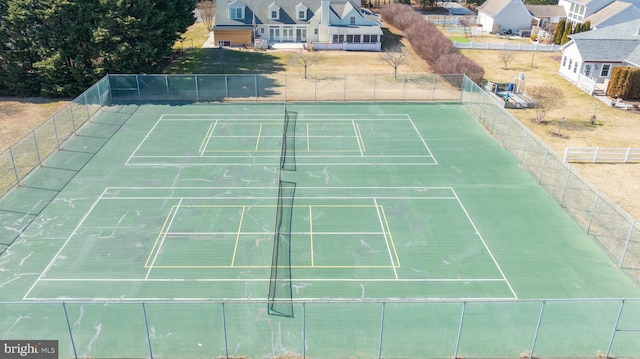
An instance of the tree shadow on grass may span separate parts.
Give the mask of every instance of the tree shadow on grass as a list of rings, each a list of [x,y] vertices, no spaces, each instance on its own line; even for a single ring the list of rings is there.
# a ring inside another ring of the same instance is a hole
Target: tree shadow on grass
[[[280,63],[278,57],[263,51],[256,51],[244,49],[212,48],[203,48],[199,49],[192,49],[179,54],[175,60],[168,66],[167,72],[177,74],[269,74],[284,71],[284,65]]]
[[[381,41],[381,45],[382,51],[393,48],[399,46],[403,46],[400,40],[404,37],[401,35],[395,34],[391,32],[388,28],[382,28],[383,32],[382,38]]]

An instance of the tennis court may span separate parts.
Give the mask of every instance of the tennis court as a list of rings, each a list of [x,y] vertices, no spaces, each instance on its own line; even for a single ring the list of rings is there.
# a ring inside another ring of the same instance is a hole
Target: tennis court
[[[441,346],[443,342],[462,355],[514,356],[529,349],[541,308],[538,299],[559,300],[548,307],[550,328],[605,319],[601,332],[577,338],[563,333],[562,343],[574,343],[590,353],[607,350],[607,342],[594,342],[591,335],[608,337],[620,304],[608,298],[640,298],[640,290],[604,253],[460,104],[388,103],[287,103],[288,123],[284,123],[284,104],[244,104],[136,105],[107,106],[40,169],[0,200],[4,227],[14,231],[35,208],[43,209],[2,257],[2,302],[2,312],[11,314],[0,322],[3,338],[39,337],[61,340],[61,357],[148,357],[152,347],[154,357],[250,356],[369,357],[450,356]],[[289,213],[286,246],[280,249],[290,263],[274,262],[274,228],[283,205]],[[290,318],[266,315],[270,280],[278,286],[291,286],[273,299],[291,306]],[[549,328],[539,350],[565,354]],[[466,341],[458,349],[461,300],[467,313]],[[633,336],[617,342],[622,353],[640,350]],[[282,277],[273,282],[274,265],[287,268]],[[625,313],[640,313],[640,303],[631,301]],[[282,205],[282,182],[290,184],[286,203]],[[382,340],[381,309],[386,331],[396,333]],[[34,320],[52,324],[35,330]],[[566,300],[587,298],[580,304]]]

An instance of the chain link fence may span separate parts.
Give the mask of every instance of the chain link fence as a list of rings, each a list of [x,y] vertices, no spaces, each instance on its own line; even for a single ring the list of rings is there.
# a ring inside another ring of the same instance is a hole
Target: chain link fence
[[[636,282],[640,282],[640,229],[635,219],[606,196],[563,161],[563,157],[552,151],[547,144],[534,134],[484,91],[466,77],[463,86],[462,102],[478,119],[498,142],[520,163],[521,167],[531,174],[556,202],[560,204],[579,226],[599,243],[616,263],[633,277]]]
[[[418,301],[331,301],[293,302],[293,317],[267,316],[267,301],[225,302],[202,301],[182,302],[116,302],[0,303],[4,319],[0,323],[3,339],[50,338],[59,340],[59,358],[371,358],[456,358],[603,357],[617,357],[636,358],[640,352],[640,299],[576,299],[571,300],[551,299],[547,300],[479,301],[446,300]]]
[[[413,300],[389,301],[311,301],[294,303],[294,319],[266,316],[267,302],[258,300],[242,302],[139,302],[115,301],[0,303],[2,339],[54,338],[60,341],[60,357],[177,357],[188,358],[211,357],[292,358],[319,357],[415,358],[422,357],[610,357],[637,357],[640,352],[640,300],[634,299],[444,300]],[[544,143],[475,84],[462,75],[365,76],[348,75],[304,76],[286,75],[110,75],[101,80],[27,136],[0,154],[0,195],[20,185],[26,176],[41,165],[45,158],[62,147],[64,142],[104,106],[115,103],[236,101],[275,102],[302,101],[384,101],[461,102],[588,234],[595,238],[617,263],[637,278],[640,271],[640,231],[635,220],[580,176]]]

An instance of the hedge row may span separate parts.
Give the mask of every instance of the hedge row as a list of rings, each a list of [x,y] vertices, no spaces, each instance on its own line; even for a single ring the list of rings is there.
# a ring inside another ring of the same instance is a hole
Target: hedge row
[[[462,55],[449,39],[432,23],[416,12],[411,6],[402,4],[393,4],[383,8],[381,11],[382,20],[388,24],[402,31],[404,37],[408,40],[416,54],[430,65],[434,72],[441,74],[466,74],[470,79],[479,84],[484,76],[484,69],[478,64]]]
[[[636,99],[640,98],[640,69],[632,67],[617,66],[612,69],[611,77],[609,85],[607,89],[607,95],[613,97],[627,99]]]

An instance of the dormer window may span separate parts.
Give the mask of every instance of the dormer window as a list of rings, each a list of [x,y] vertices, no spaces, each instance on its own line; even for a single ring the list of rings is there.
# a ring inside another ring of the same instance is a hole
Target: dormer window
[[[351,16],[350,19],[350,24],[353,25],[356,23],[356,18],[353,16]]]
[[[237,20],[244,19],[244,14],[245,6],[236,1],[229,5],[229,18],[233,20]]]
[[[308,8],[304,5],[301,3],[299,3],[296,7],[296,11],[297,17],[296,15],[297,20],[307,20],[307,12]]]
[[[273,2],[270,6],[269,4],[269,18],[272,20],[279,20],[280,11],[280,7],[274,3]]]

